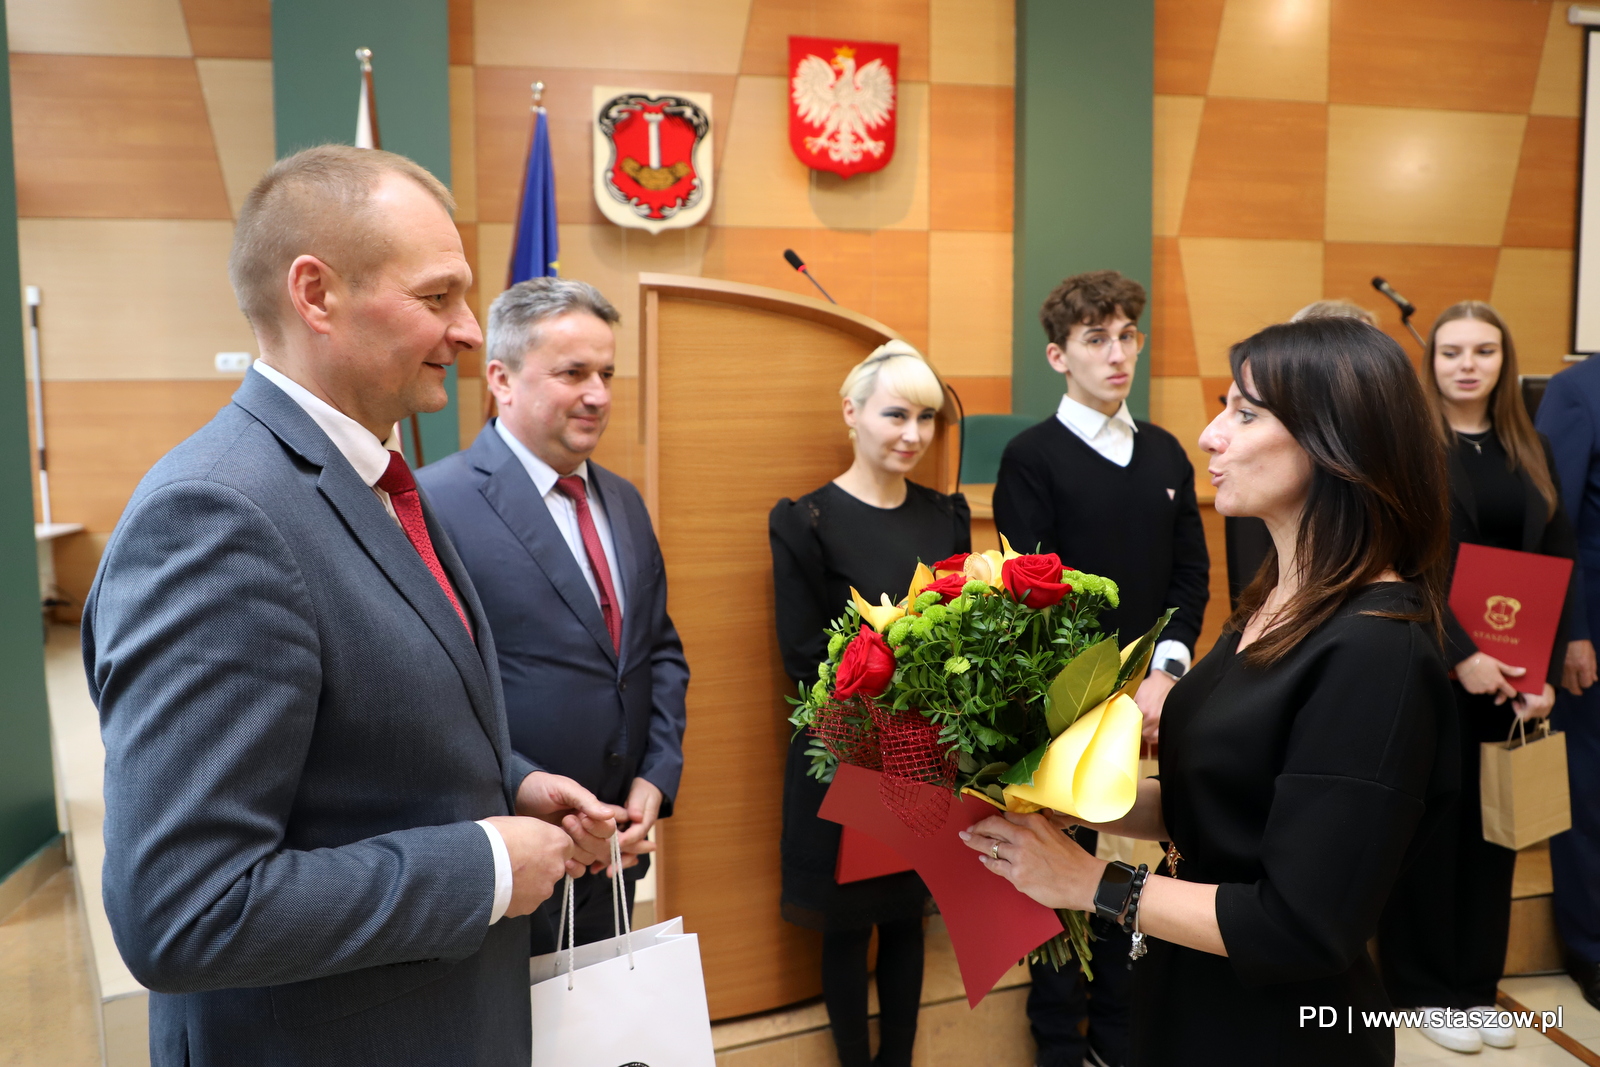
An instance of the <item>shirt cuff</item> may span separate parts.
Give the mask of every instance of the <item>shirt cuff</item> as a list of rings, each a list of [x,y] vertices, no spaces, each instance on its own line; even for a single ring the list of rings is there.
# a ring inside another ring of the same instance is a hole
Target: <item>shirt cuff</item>
[[[493,903],[488,925],[496,923],[506,914],[512,897],[513,877],[508,851],[500,833],[492,824],[485,820],[476,822],[486,833],[492,850],[495,870],[495,883]]]
[[[1169,639],[1158,642],[1151,659],[1151,670],[1161,670],[1168,660],[1177,660],[1182,664],[1185,672],[1191,668],[1191,650],[1182,642],[1177,640]]]

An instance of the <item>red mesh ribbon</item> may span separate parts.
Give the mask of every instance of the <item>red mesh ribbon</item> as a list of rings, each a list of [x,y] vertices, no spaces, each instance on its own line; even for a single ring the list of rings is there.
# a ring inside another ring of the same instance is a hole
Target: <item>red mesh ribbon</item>
[[[918,836],[929,837],[942,828],[947,818],[957,778],[957,760],[954,752],[945,753],[939,743],[939,727],[914,710],[896,712],[868,698],[852,698],[842,702],[831,702],[818,710],[810,727],[812,735],[840,762],[882,772],[879,794],[885,806]]]
[[[819,743],[840,762],[876,771],[883,770],[875,720],[875,706],[865,699],[853,698],[842,701],[831,701],[816,712],[809,730]]]

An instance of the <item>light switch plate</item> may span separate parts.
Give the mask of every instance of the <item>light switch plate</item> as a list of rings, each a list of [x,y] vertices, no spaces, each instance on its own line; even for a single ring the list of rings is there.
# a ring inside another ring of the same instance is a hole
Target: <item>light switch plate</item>
[[[247,371],[253,359],[252,354],[248,352],[218,352],[215,357],[215,368],[218,373],[243,373]]]

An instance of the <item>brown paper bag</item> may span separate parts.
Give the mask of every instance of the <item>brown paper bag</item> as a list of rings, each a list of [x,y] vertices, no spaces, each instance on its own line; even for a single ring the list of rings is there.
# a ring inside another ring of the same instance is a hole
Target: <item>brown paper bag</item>
[[[1530,737],[1520,720],[1513,727],[1513,735],[1504,743],[1481,743],[1480,798],[1484,840],[1516,851],[1571,828],[1565,734],[1551,731],[1543,720]]]

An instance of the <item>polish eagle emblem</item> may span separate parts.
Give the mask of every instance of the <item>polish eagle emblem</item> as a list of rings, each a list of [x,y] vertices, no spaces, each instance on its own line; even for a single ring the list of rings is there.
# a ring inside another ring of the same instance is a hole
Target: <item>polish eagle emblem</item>
[[[897,103],[898,45],[791,36],[790,41],[790,143],[801,162],[812,168],[848,176],[882,169],[893,157]]]

